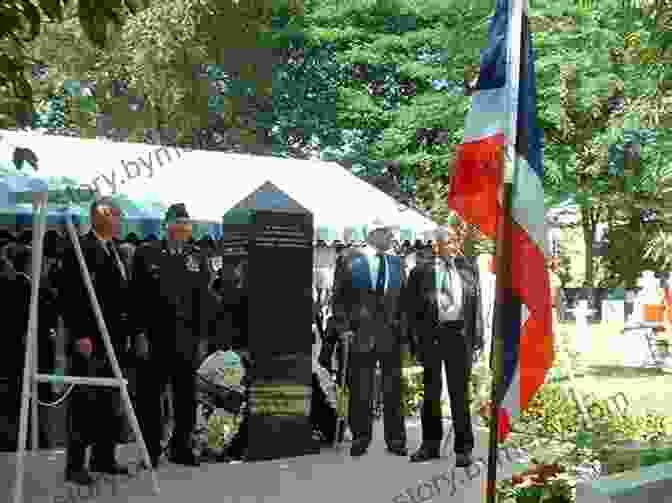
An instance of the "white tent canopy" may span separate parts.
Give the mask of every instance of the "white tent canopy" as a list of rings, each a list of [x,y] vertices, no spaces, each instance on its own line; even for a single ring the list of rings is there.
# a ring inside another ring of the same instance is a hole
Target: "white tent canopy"
[[[184,201],[197,218],[212,221],[221,221],[223,215],[245,197],[269,181],[315,215],[315,226],[337,230],[339,234],[365,226],[376,217],[397,224],[403,229],[411,229],[418,234],[434,230],[437,225],[415,211],[403,208],[392,198],[353,175],[335,163],[199,151],[190,151],[183,154],[174,166],[167,167],[153,178],[139,178],[128,183],[125,187],[126,193],[132,198],[140,194],[152,194],[167,201]]]
[[[315,227],[335,231],[340,239],[347,239],[350,228],[361,232],[375,217],[396,224],[402,229],[401,239],[427,238],[436,227],[434,223],[414,210],[406,209],[389,196],[360,179],[335,163],[310,160],[299,160],[179,149],[149,145],[42,135],[34,133],[0,131],[1,135],[15,145],[32,149],[40,159],[40,176],[67,176],[94,185],[103,194],[122,193],[133,199],[156,199],[166,203],[185,202],[193,219],[220,223],[224,214],[241,200],[265,183],[269,181],[314,214]]]

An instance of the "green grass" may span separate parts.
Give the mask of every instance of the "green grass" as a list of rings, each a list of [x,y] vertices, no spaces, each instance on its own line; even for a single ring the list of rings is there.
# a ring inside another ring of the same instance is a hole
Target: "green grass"
[[[590,393],[599,398],[607,398],[621,392],[627,396],[632,412],[637,415],[645,413],[649,410],[672,416],[672,374],[666,374],[654,369],[645,369],[623,368],[619,354],[619,345],[624,337],[634,337],[622,333],[623,324],[608,323],[591,326],[591,341],[590,348],[583,357],[583,365],[585,372],[580,372],[575,381],[576,388],[586,394]],[[557,336],[566,338],[570,348],[577,335],[574,325],[560,324]],[[568,387],[570,382],[564,381],[563,386]]]

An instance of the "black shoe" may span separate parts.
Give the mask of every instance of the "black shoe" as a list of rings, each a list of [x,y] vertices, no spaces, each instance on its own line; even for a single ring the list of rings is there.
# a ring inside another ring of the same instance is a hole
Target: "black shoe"
[[[421,445],[421,446],[416,452],[412,454],[410,458],[410,462],[424,462],[433,459],[440,459],[440,451],[439,447],[430,447]]]
[[[150,454],[150,461],[153,469],[157,469],[159,467],[160,463],[160,456],[151,456]],[[140,470],[144,471],[150,469],[147,465],[144,461],[140,461],[139,465],[138,465]]]
[[[473,459],[471,453],[456,453],[456,466],[459,467],[467,467],[473,464]]]
[[[131,473],[128,466],[117,463],[97,464],[95,461],[90,463],[90,470],[94,472],[102,473],[112,475],[122,475],[129,476]]]
[[[370,442],[365,440],[354,440],[351,447],[350,452],[351,457],[359,457],[363,455],[367,452]]]
[[[80,485],[87,486],[91,486],[95,484],[96,480],[87,469],[82,469],[80,470],[66,470],[65,479],[67,482],[71,482]]]
[[[392,454],[399,456],[405,457],[408,456],[408,452],[406,447],[402,445],[399,445],[395,446],[395,445],[391,446],[387,445],[387,451]]]

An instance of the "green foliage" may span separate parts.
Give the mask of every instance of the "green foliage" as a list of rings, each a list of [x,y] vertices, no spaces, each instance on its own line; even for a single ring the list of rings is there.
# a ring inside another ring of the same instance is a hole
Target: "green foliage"
[[[605,286],[612,288],[621,286],[625,288],[635,288],[642,272],[648,270],[658,271],[664,266],[662,260],[654,260],[646,254],[652,234],[643,228],[633,230],[630,226],[623,225],[610,228],[606,236],[609,242],[605,256],[601,259],[601,264],[610,274]]]
[[[596,224],[606,221],[607,217],[623,225],[637,208],[662,208],[664,204],[663,188],[671,182],[668,159],[672,138],[664,124],[672,115],[668,92],[661,89],[661,73],[656,64],[644,60],[640,45],[633,45],[634,38],[643,45],[649,42],[650,35],[643,19],[647,17],[639,6],[629,5],[626,9],[621,2],[603,1],[591,5],[558,3],[553,6],[540,2],[532,9],[543,17],[561,16],[568,21],[564,25],[540,22],[535,37],[539,99],[539,117],[545,132],[545,190],[550,199],[558,201],[571,194],[581,208],[586,247],[586,282],[592,286],[595,269],[592,252]],[[610,271],[611,275],[628,275],[626,271]],[[610,261],[611,266],[626,265]],[[640,262],[643,251],[640,247],[638,251]]]
[[[645,442],[656,441],[668,438],[672,435],[672,420],[667,416],[654,412],[648,412],[643,415],[633,415],[629,413],[615,414],[609,400],[583,396],[584,405],[589,412],[593,428],[590,432],[590,448],[597,452],[620,440],[629,439]],[[545,384],[536,394],[529,407],[512,426],[514,431],[537,436],[578,441],[585,430],[576,404],[558,384]]]
[[[402,396],[401,405],[402,417],[411,417],[417,414],[419,405],[424,398],[423,372],[413,375],[408,375],[402,374]]]
[[[40,109],[54,109],[36,122],[73,125],[84,135],[95,135],[96,113],[111,118],[114,129],[128,130],[130,139],[144,141],[147,132],[173,130],[176,143],[210,149],[237,150],[300,157],[319,156],[336,161],[370,182],[388,181],[385,190],[420,205],[439,221],[447,221],[446,193],[454,147],[462,141],[464,121],[470,102],[463,89],[476,78],[480,52],[485,46],[492,1],[395,0],[307,1],[302,5],[288,1],[153,0],[147,9],[127,19],[121,31],[101,50],[89,44],[80,23],[69,20],[47,28],[30,46],[32,59],[49,62],[50,76],[43,82],[32,82]],[[661,43],[648,19],[664,24],[666,5],[622,7],[620,0],[585,2],[540,0],[532,2],[530,13],[536,51],[539,117],[545,133],[545,189],[550,202],[573,194],[590,224],[602,222],[611,207],[620,221],[627,220],[633,208],[669,206],[672,184],[669,159],[672,154],[669,89],[662,85],[666,73]],[[66,80],[90,80],[96,83],[95,113],[73,101],[64,111],[59,97]],[[625,154],[627,144],[641,143],[639,160],[633,164]],[[129,92],[120,95],[111,89],[113,81],[126,82]],[[145,101],[140,111],[129,108],[134,99]],[[648,55],[653,46],[657,52],[652,61]],[[644,138],[643,132],[654,132],[656,137]]]
[[[409,368],[417,365],[417,363],[410,351],[402,351],[402,369],[407,368]]]
[[[668,271],[672,270],[672,233],[661,231],[655,234],[648,246],[645,254],[646,258],[650,258],[661,264],[661,269]]]
[[[343,149],[329,149],[328,157],[352,168],[369,180],[385,177],[394,179],[402,192],[417,195],[416,201],[440,220],[440,206],[445,207],[445,198],[441,195],[448,173],[454,145],[461,140],[463,124],[469,101],[463,94],[464,67],[475,62],[485,42],[487,17],[493,6],[488,2],[397,1],[393,2],[354,1],[345,3],[333,0],[307,6],[311,35],[324,42],[332,43],[344,71],[339,90],[338,124],[350,140]],[[416,183],[421,179],[426,180],[423,197]],[[461,50],[448,50],[457,47]]]
[[[568,284],[572,282],[573,276],[571,267],[572,263],[571,258],[563,246],[561,245],[559,254],[558,267],[556,273],[556,275],[560,281],[561,285],[561,288],[565,288]]]
[[[577,427],[578,412],[575,403],[568,398],[560,386],[552,384],[545,384],[537,393],[530,403],[528,409],[521,414],[519,427],[514,421],[513,429],[523,431],[531,427],[537,432],[557,437],[566,437],[568,433],[576,433]]]
[[[214,414],[208,420],[205,437],[202,441],[202,446],[216,452],[224,450],[230,443],[233,437],[240,427],[241,422],[241,418],[227,414],[222,415]]]
[[[67,24],[70,18],[76,17],[89,42],[98,47],[105,47],[109,42],[113,34],[120,29],[127,17],[138,12],[147,6],[149,0],[111,0],[101,3],[94,0],[78,0],[75,6],[70,0],[8,0],[3,2],[0,15],[0,95],[2,102],[0,109],[0,127],[14,126],[20,116],[22,123],[33,114],[33,89],[26,74],[34,62],[27,54],[27,45],[35,40],[40,34],[45,24],[50,23]]]

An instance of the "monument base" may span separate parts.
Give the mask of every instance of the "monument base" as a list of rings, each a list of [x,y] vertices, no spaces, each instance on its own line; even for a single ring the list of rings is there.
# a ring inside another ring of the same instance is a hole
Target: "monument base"
[[[320,453],[320,443],[314,440],[310,416],[312,392],[312,372],[310,355],[292,354],[290,355],[275,355],[258,360],[253,371],[253,383],[250,388],[250,411],[246,461],[256,461],[278,459]]]
[[[249,421],[248,445],[245,457],[246,462],[263,461],[296,457],[320,453],[321,446],[319,442],[313,439],[312,428],[308,417],[282,416],[250,416]]]

